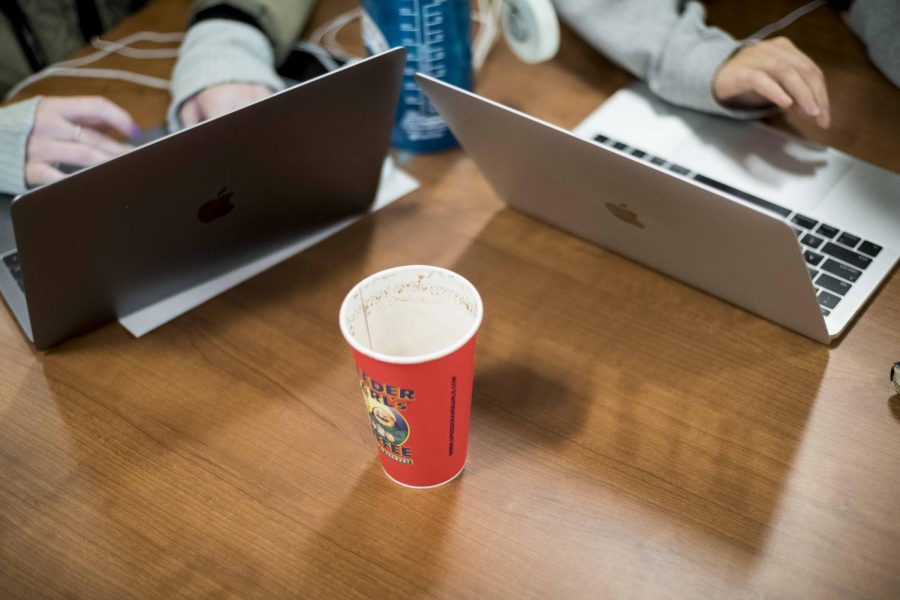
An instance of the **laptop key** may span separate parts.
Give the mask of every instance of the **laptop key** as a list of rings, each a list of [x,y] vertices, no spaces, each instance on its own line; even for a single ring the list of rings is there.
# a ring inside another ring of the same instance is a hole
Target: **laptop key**
[[[823,256],[814,252],[810,250],[804,250],[804,258],[807,263],[816,267],[822,259]]]
[[[858,246],[857,250],[872,257],[877,257],[882,248],[882,247],[878,245],[868,241],[864,241]]]
[[[818,296],[819,305],[828,309],[834,309],[840,301],[841,298],[826,291],[822,291]]]
[[[807,267],[810,275],[811,280],[815,280],[815,278],[819,273],[820,272],[811,267]]]
[[[3,257],[3,262],[20,289],[24,294],[24,284],[21,267],[19,261],[17,252],[14,252]]]
[[[837,245],[829,241],[822,249],[824,253],[841,260],[851,265],[860,269],[866,269],[871,263],[872,259],[864,255]]]
[[[602,134],[596,134],[593,139],[598,142],[602,143],[606,143],[609,139],[608,137]]]
[[[753,195],[714,179],[710,178],[696,172],[691,178],[700,183],[743,200],[763,209],[778,215],[783,218],[787,218],[791,213],[789,209]]]
[[[820,309],[824,317],[825,316],[829,316],[831,311],[825,308],[820,306]]]
[[[860,238],[851,234],[845,232],[838,237],[837,242],[845,245],[853,249],[859,242]]]
[[[801,240],[802,243],[815,249],[819,247],[823,241],[823,239],[818,237],[811,234],[806,234]]]
[[[804,230],[794,227],[793,228],[798,238],[805,233]]]
[[[817,285],[828,290],[836,293],[842,296],[848,292],[850,288],[850,284],[844,281],[823,273],[818,278],[815,282]]]
[[[14,275],[21,272],[21,267],[19,262],[17,253],[12,253],[2,258],[8,270]]]
[[[843,264],[831,259],[827,259],[821,268],[825,271],[851,282],[857,281],[862,272],[849,266]]]
[[[631,149],[631,154],[636,157],[642,159],[646,157],[647,156],[646,152],[643,151],[638,149]]]
[[[670,170],[677,174],[682,175],[686,175],[689,173],[689,169],[679,165],[675,164],[671,164],[669,167]]]
[[[627,147],[627,145],[621,142],[615,141],[617,142],[613,142],[612,146],[616,149],[621,150],[625,150]]]
[[[655,165],[661,166],[665,164],[665,160],[659,157],[658,157],[653,156],[650,160],[651,163]]]
[[[811,230],[819,222],[811,218],[805,216],[799,213],[798,213],[793,217],[792,222],[805,228]]]
[[[823,223],[819,225],[816,231],[819,235],[829,239],[833,239],[838,233],[838,229]]]

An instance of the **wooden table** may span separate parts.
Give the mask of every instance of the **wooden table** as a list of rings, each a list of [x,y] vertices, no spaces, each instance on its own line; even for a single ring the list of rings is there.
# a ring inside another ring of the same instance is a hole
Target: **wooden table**
[[[386,209],[138,341],[114,324],[42,354],[29,347],[7,310],[0,315],[0,596],[105,598],[246,597],[273,598],[900,598],[900,403],[887,383],[890,364],[900,358],[900,275],[895,271],[843,340],[827,348],[675,281],[504,208],[470,160],[454,151],[406,162],[423,187]],[[338,306],[347,290],[368,273],[407,262],[447,266],[471,278],[483,295],[487,313],[480,331],[468,468],[457,482],[434,491],[410,491],[383,476],[358,389],[351,357],[337,327]],[[832,96],[834,126],[824,132],[792,114],[773,123],[896,171],[900,170],[900,93],[868,64],[862,46],[829,9],[820,9],[785,31],[825,69]],[[478,77],[480,93],[570,128],[631,78],[564,31],[561,54],[551,63],[525,67],[499,45]],[[27,91],[102,93],[127,106],[144,126],[161,121],[168,97],[127,83],[56,79]],[[711,5],[711,22],[744,36],[801,4],[785,0],[761,4],[724,0]],[[111,31],[111,39],[139,29],[170,30],[182,27],[185,2],[163,0]],[[111,58],[103,63],[166,76],[172,63]],[[316,22],[353,5],[347,0],[321,6]]]

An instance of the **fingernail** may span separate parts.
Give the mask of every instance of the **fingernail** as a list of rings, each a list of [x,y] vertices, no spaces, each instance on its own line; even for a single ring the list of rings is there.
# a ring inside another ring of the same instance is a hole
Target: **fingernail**
[[[813,117],[817,117],[820,116],[821,112],[818,106],[814,104],[810,105],[809,115]]]
[[[131,137],[134,137],[141,133],[139,132],[141,131],[139,127],[136,123],[132,123],[131,130]]]

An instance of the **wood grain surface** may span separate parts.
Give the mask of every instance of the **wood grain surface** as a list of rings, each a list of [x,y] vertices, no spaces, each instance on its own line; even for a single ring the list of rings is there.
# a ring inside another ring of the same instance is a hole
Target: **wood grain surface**
[[[468,158],[459,150],[431,156],[399,158],[423,185],[417,192],[137,341],[113,324],[42,354],[32,350],[8,310],[0,310],[0,597],[7,598],[791,598],[900,598],[900,403],[887,381],[891,363],[900,359],[900,276],[894,272],[845,336],[831,347],[822,346],[648,269],[506,209]],[[336,325],[339,304],[353,284],[376,270],[410,262],[446,266],[468,277],[482,293],[486,314],[479,336],[468,467],[455,483],[432,491],[411,491],[391,483],[382,472],[356,383],[352,359]],[[823,132],[792,113],[772,120],[775,125],[900,172],[900,93],[867,62],[864,49],[835,13],[823,7],[785,31],[824,68],[831,92],[834,126]],[[546,64],[525,67],[499,44],[478,76],[479,93],[569,128],[631,79],[564,29],[560,56]],[[122,82],[52,79],[32,87],[24,94],[105,94],[129,109],[144,127],[162,122],[168,95]],[[788,0],[757,3],[722,0],[709,4],[710,22],[744,36],[802,3]],[[110,40],[140,29],[183,29],[187,2],[160,0],[109,33]],[[167,77],[173,61],[141,61],[113,56],[100,64]],[[316,24],[354,5],[324,0],[315,17]],[[349,27],[340,38],[358,49],[358,30]]]

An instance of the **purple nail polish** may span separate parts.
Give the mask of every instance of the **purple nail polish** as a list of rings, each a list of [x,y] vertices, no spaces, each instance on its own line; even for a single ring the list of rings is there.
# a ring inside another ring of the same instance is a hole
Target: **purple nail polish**
[[[141,133],[139,132],[141,131],[137,124],[133,123],[131,127],[131,137],[134,137]]]

